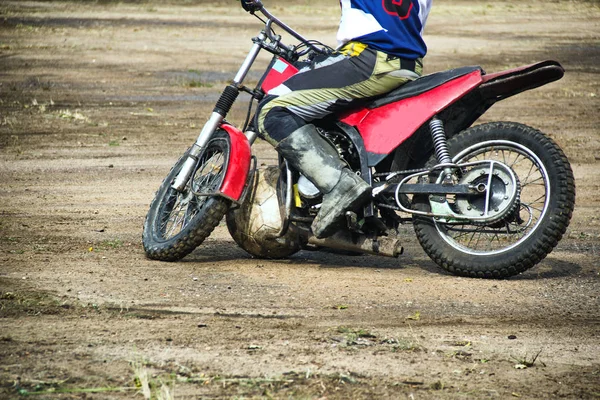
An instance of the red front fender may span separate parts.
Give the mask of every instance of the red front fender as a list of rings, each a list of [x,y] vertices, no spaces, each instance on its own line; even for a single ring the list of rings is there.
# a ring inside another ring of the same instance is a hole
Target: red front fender
[[[241,196],[247,179],[251,161],[251,152],[250,145],[246,137],[240,130],[229,124],[222,124],[221,128],[227,132],[230,138],[230,142],[231,146],[228,165],[224,180],[221,186],[220,191],[223,196],[237,202]]]

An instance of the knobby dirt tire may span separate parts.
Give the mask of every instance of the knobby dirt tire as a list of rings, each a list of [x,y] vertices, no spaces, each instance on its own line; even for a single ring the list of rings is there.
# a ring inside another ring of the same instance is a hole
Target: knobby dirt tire
[[[154,260],[167,261],[177,261],[189,254],[207,238],[221,221],[231,205],[231,201],[223,197],[218,196],[211,196],[205,199],[201,206],[188,205],[188,207],[195,207],[193,211],[197,213],[174,236],[165,238],[161,230],[161,215],[171,207],[170,202],[175,192],[171,186],[187,157],[186,152],[174,166],[159,188],[151,204],[145,220],[142,238],[144,249],[147,257]],[[226,155],[222,175],[225,173],[228,163],[230,145],[228,136],[222,131],[215,134],[215,140],[211,141],[199,158],[201,163],[205,154],[209,151],[223,151]],[[205,191],[213,191],[218,188],[205,188]],[[202,191],[200,186],[196,191]],[[200,170],[201,164],[196,170]],[[185,188],[189,188],[190,182]]]
[[[519,274],[534,266],[546,257],[558,243],[568,227],[575,204],[575,181],[570,165],[565,155],[555,142],[540,131],[522,124],[507,122],[493,122],[469,128],[448,141],[451,154],[455,155],[468,148],[487,141],[509,141],[525,147],[539,158],[547,173],[547,181],[550,186],[550,194],[545,213],[526,237],[518,240],[512,248],[492,254],[471,254],[467,251],[463,251],[445,241],[432,217],[414,216],[413,223],[417,238],[425,252],[440,266],[455,275],[480,278],[505,278]],[[416,200],[417,209],[428,211],[430,206],[425,196]],[[436,161],[433,156],[427,165],[434,165]]]

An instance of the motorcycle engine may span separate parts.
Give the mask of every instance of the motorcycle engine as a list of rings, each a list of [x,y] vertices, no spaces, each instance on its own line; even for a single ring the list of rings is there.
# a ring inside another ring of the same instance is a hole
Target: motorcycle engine
[[[342,132],[334,130],[323,130],[319,128],[319,133],[335,147],[342,161],[346,163],[349,168],[354,171],[360,170],[360,159],[358,151],[350,138]]]

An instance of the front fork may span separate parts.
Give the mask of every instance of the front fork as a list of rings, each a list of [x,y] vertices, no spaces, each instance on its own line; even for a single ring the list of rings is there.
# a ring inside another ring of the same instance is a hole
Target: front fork
[[[221,124],[224,118],[224,116],[214,111],[211,116],[203,128],[196,141],[192,146],[189,152],[188,157],[182,167],[172,185],[172,188],[180,192],[184,189],[190,177],[197,162],[199,156],[203,149],[209,141],[214,133]]]
[[[183,191],[192,174],[200,155],[222,123],[239,94],[242,83],[261,49],[260,43],[265,39],[266,35],[261,32],[243,63],[237,73],[232,83],[225,88],[218,101],[209,119],[204,126],[199,135],[196,141],[192,146],[190,150],[187,158],[172,184],[172,188],[180,192]],[[251,146],[256,138],[257,134],[249,130],[245,134]]]

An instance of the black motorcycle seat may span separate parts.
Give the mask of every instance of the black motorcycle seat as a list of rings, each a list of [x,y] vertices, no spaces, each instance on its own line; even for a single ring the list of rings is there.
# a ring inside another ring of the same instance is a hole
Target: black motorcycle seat
[[[404,99],[416,96],[442,85],[452,80],[478,70],[485,74],[481,67],[477,66],[467,66],[426,75],[408,83],[380,97],[370,101],[366,105],[367,109],[371,109]]]

